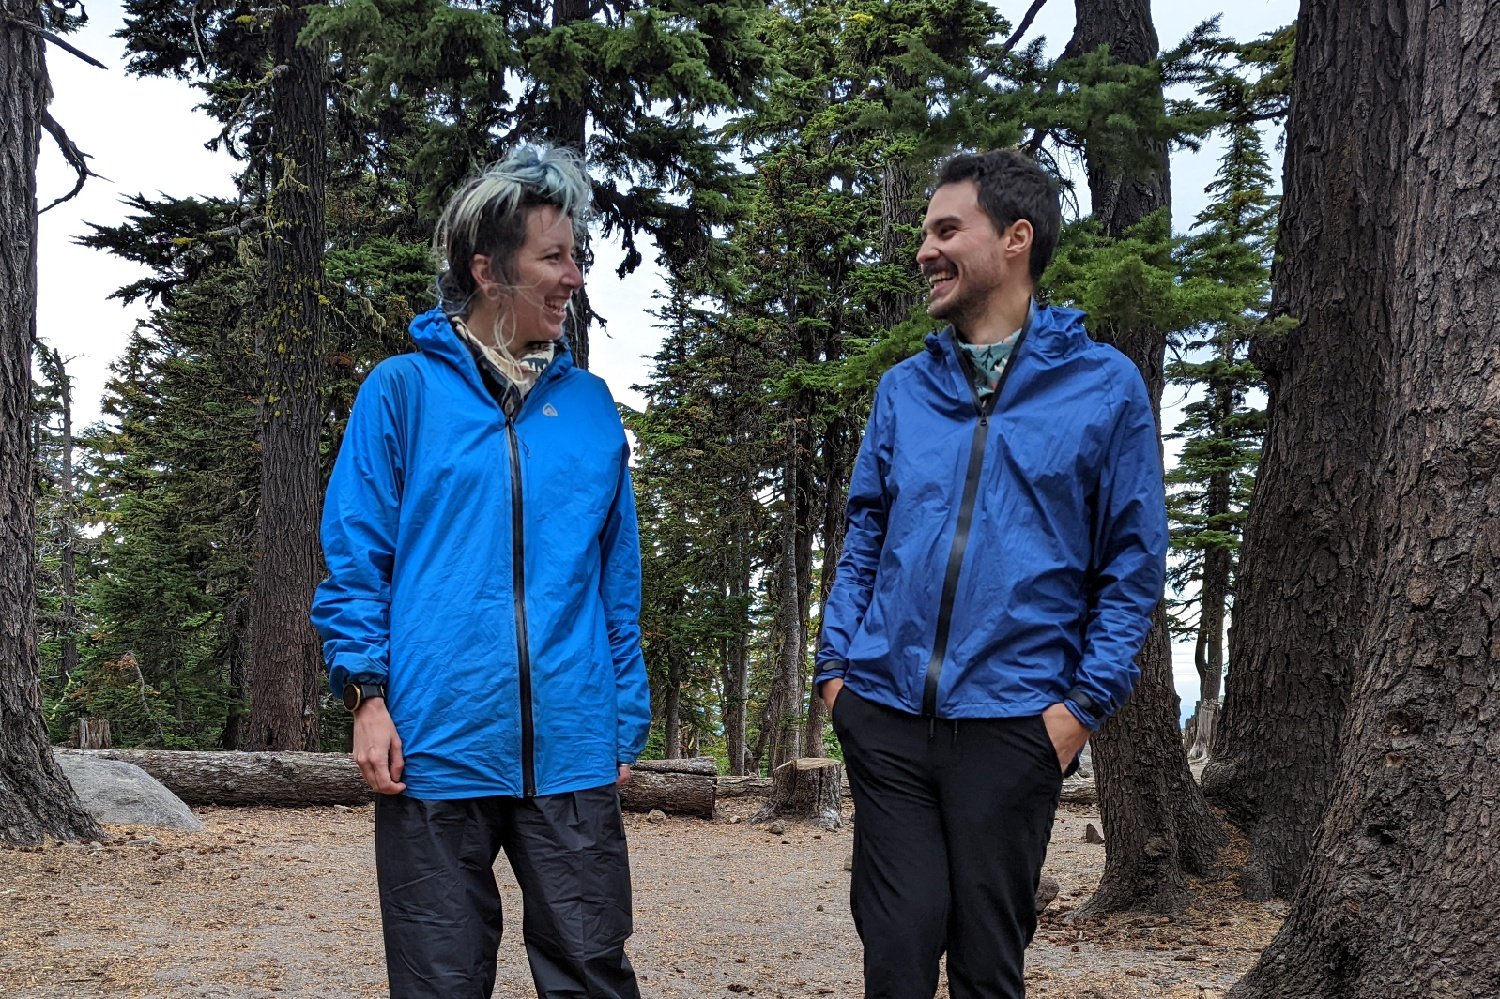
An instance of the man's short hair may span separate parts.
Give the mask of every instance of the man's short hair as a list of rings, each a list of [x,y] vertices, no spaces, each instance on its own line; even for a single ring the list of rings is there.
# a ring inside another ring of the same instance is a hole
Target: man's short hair
[[[937,186],[974,181],[978,188],[979,204],[999,233],[1022,218],[1031,223],[1033,234],[1029,269],[1033,282],[1038,282],[1055,253],[1061,226],[1060,199],[1056,185],[1035,161],[1015,149],[1002,149],[979,154],[957,154],[940,165],[937,177]]]

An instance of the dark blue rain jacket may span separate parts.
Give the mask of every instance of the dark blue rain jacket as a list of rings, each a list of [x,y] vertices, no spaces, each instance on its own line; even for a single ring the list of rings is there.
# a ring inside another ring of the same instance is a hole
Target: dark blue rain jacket
[[[325,500],[321,534],[330,577],[317,590],[312,617],[321,635],[335,691],[351,678],[386,683],[390,712],[403,745],[407,794],[424,799],[553,794],[613,783],[620,762],[633,762],[644,746],[651,712],[639,632],[640,562],[627,444],[617,409],[603,380],[573,366],[570,353],[560,351],[510,423],[487,389],[471,354],[440,309],[416,317],[410,331],[421,352],[386,359],[373,370],[358,393]]]
[[[925,351],[895,366],[880,382],[850,486],[846,539],[822,625],[817,681],[840,677],[861,697],[913,714],[949,719],[1034,716],[1074,691],[1068,706],[1082,723],[1094,728],[1125,702],[1139,674],[1134,662],[1163,593],[1167,529],[1157,429],[1141,375],[1127,357],[1086,337],[1079,311],[1038,307],[1005,372],[992,412],[986,417],[957,354],[952,327],[927,337]]]

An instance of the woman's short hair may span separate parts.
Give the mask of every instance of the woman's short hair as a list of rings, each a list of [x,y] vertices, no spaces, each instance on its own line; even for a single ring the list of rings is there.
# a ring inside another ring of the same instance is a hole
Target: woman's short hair
[[[529,208],[552,204],[571,218],[576,239],[581,243],[587,227],[586,212],[591,199],[591,185],[581,157],[570,148],[523,145],[510,152],[505,158],[488,166],[462,185],[448,201],[439,218],[434,239],[434,251],[438,264],[437,289],[439,305],[451,315],[465,315],[477,288],[470,268],[474,254],[489,256],[499,279],[514,282],[514,257],[526,238]]]

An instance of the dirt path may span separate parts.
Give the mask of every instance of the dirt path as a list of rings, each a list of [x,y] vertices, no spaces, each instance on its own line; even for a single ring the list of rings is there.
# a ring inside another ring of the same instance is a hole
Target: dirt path
[[[0,997],[19,999],[272,999],[359,999],[384,995],[384,974],[373,880],[372,809],[199,809],[207,829],[195,834],[112,826],[110,843],[0,851]],[[850,836],[791,824],[781,836],[731,820],[749,815],[755,799],[730,799],[714,822],[627,816],[636,886],[636,932],[630,948],[646,997],[858,997],[860,952],[846,901]],[[1084,824],[1098,815],[1067,805],[1056,825],[1047,869],[1061,883],[1061,897],[1045,917],[1027,961],[1032,999],[1216,999],[1252,962],[1280,923],[1278,908],[1239,902],[1228,882],[1203,886],[1199,907],[1173,920],[1133,916],[1080,927],[1065,923],[1065,911],[1085,899],[1102,871],[1104,847],[1083,843]],[[503,859],[497,867],[507,918],[497,997],[532,996],[519,931],[519,893]]]

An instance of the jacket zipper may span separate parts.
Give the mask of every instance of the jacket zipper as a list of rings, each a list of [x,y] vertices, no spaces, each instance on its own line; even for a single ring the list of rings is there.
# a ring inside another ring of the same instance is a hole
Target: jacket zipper
[[[1027,320],[1008,358],[995,391],[985,400],[981,401],[962,359],[958,355],[961,349],[957,346],[955,333],[954,355],[974,402],[978,418],[972,437],[970,455],[957,523],[944,578],[933,648],[925,674],[922,717],[936,718],[937,694],[949,638],[956,591],[967,544],[988,438],[988,423],[1019,357],[1021,348],[1030,330],[1031,318],[1029,313]]]
[[[506,419],[506,429],[512,484],[512,552],[514,608],[516,624],[523,776],[523,793],[525,797],[535,797],[536,791],[534,748],[534,724],[532,714],[532,686],[525,595],[523,491],[522,487],[519,443],[512,420]]]

